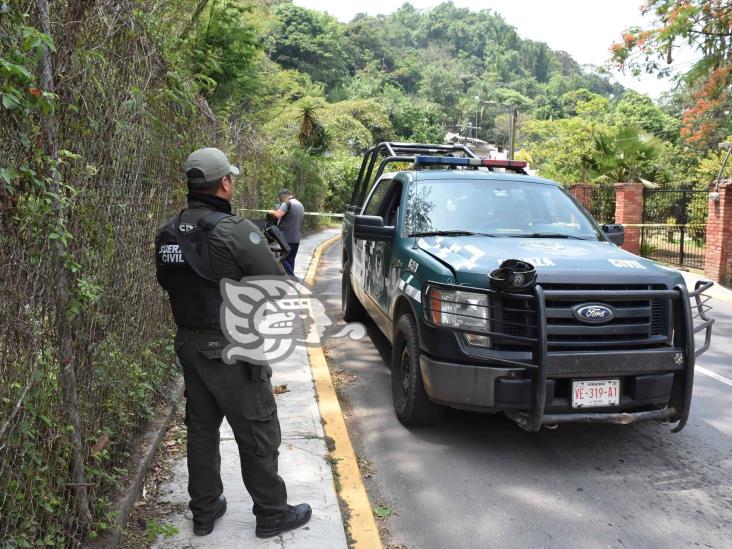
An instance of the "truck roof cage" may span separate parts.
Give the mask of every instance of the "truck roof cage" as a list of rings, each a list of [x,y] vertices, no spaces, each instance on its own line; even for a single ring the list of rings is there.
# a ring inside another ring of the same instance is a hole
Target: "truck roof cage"
[[[500,168],[525,173],[526,162],[497,160],[479,158],[470,148],[462,144],[431,144],[382,142],[367,150],[364,156],[348,209],[350,211],[356,211],[361,207],[371,186],[379,179],[384,172],[386,166],[391,163],[404,162],[413,163],[416,169],[431,166],[462,166],[475,168],[484,167],[489,169]],[[382,158],[374,175],[377,159]]]

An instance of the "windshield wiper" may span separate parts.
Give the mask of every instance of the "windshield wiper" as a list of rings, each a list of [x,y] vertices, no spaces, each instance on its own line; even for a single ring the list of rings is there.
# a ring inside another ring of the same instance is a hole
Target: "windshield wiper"
[[[535,232],[535,233],[515,235],[509,235],[513,237],[528,238],[561,238],[583,240],[588,240],[585,238],[579,237],[574,235],[570,235],[565,233],[549,232]]]
[[[451,237],[456,236],[474,236],[476,235],[493,237],[497,235],[492,234],[475,232],[464,230],[437,230],[435,231],[427,231],[411,233],[406,236],[411,237],[439,236]]]

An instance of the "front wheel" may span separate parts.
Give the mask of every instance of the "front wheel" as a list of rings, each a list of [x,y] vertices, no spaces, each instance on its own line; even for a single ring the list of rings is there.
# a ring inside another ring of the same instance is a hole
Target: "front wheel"
[[[428,425],[438,420],[444,412],[444,407],[433,402],[428,398],[424,386],[420,365],[421,350],[419,344],[416,322],[412,315],[404,314],[399,319],[396,325],[393,341],[391,363],[391,382],[393,402],[397,417],[405,425]]]
[[[348,260],[343,264],[342,285],[342,307],[343,317],[346,323],[355,322],[363,322],[366,318],[367,314],[363,306],[354,292],[350,279],[350,263]]]

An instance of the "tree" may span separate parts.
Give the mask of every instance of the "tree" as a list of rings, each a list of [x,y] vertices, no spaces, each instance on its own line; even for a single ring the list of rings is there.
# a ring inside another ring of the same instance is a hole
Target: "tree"
[[[633,27],[624,33],[621,41],[610,46],[614,60],[620,67],[629,68],[635,75],[644,72],[669,74],[673,61],[674,47],[685,42],[700,54],[700,58],[686,73],[683,78],[693,91],[693,102],[685,111],[681,129],[681,136],[692,145],[707,146],[721,139],[724,135],[729,123],[724,113],[732,103],[732,5],[727,0],[649,0],[642,6],[642,13],[654,15],[657,21],[645,28]]]
[[[452,69],[435,65],[430,65],[423,70],[422,79],[419,86],[419,95],[425,99],[441,105],[446,110],[453,108],[456,105],[461,94],[461,81],[458,74]]]
[[[306,103],[300,107],[300,120],[298,132],[298,142],[301,148],[310,153],[315,154],[319,154],[323,152],[327,149],[330,139],[328,133],[316,116],[317,107],[311,103]]]
[[[410,97],[401,90],[391,85],[385,85],[380,101],[387,113],[395,131],[399,139],[408,140],[425,143],[441,142],[445,134],[444,122],[444,114],[440,106],[425,99]]]
[[[636,128],[628,126],[599,128],[594,131],[592,137],[594,148],[589,164],[591,176],[597,182],[624,182],[637,181],[642,178],[654,180],[659,169],[656,161],[661,153],[661,145],[658,139],[641,132]]]
[[[564,93],[561,98],[564,112],[569,116],[575,116],[583,114],[592,116],[592,113],[602,112],[607,109],[607,99],[600,95],[592,92],[584,88],[583,88]]]
[[[535,79],[539,82],[543,83],[548,82],[550,69],[550,56],[546,44],[528,41],[522,43],[521,52],[524,62]]]
[[[597,123],[578,117],[553,120],[533,120],[526,123],[523,128],[524,146],[533,161],[533,167],[538,168],[541,175],[564,183],[579,183],[589,181],[589,173],[594,151],[592,135]]]
[[[219,2],[211,1],[206,21],[196,21],[198,27],[191,46],[192,71],[203,84],[202,91],[215,107],[221,107],[232,97],[241,97],[251,94],[256,88],[256,78],[252,69],[254,57],[259,47],[255,30],[248,17],[249,10],[232,1]],[[202,1],[199,6],[205,6]]]
[[[338,21],[327,14],[295,6],[289,3],[282,3],[275,8],[274,12],[280,22],[273,34],[274,41],[271,54],[272,58],[285,68],[297,69],[310,75],[313,80],[325,84],[327,88],[332,88],[346,78],[348,73],[346,42]]]
[[[654,104],[651,98],[628,89],[617,103],[615,116],[621,123],[638,127],[658,137],[668,141],[674,142],[679,138],[680,122]]]
[[[396,56],[402,54],[392,49],[384,34],[383,21],[379,18],[367,16],[357,16],[352,22],[347,25],[344,31],[348,56],[353,69],[360,70],[372,61],[376,61],[381,69],[385,71],[393,70]]]
[[[534,117],[540,120],[548,120],[565,117],[564,105],[559,97],[552,95],[543,95],[538,97],[535,102]]]
[[[371,136],[374,143],[393,140],[395,136],[393,127],[384,106],[379,101],[372,99],[367,100],[343,101],[333,105],[333,109],[351,116],[358,121],[367,129]]]

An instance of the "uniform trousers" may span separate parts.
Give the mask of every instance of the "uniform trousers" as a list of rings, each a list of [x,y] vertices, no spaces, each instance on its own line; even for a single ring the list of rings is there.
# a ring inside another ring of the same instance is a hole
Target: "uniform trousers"
[[[187,459],[189,477],[188,488],[190,499],[189,506],[196,521],[209,522],[218,510],[217,498],[224,492],[220,472],[219,429],[224,416],[232,429],[238,448],[243,482],[254,503],[253,511],[258,523],[280,516],[288,509],[285,483],[278,473],[278,461],[281,432],[271,382],[271,368],[266,365],[252,365],[242,362],[227,364],[222,361],[221,352],[228,342],[220,332],[179,327],[175,340],[175,348],[183,369],[186,393]]]

